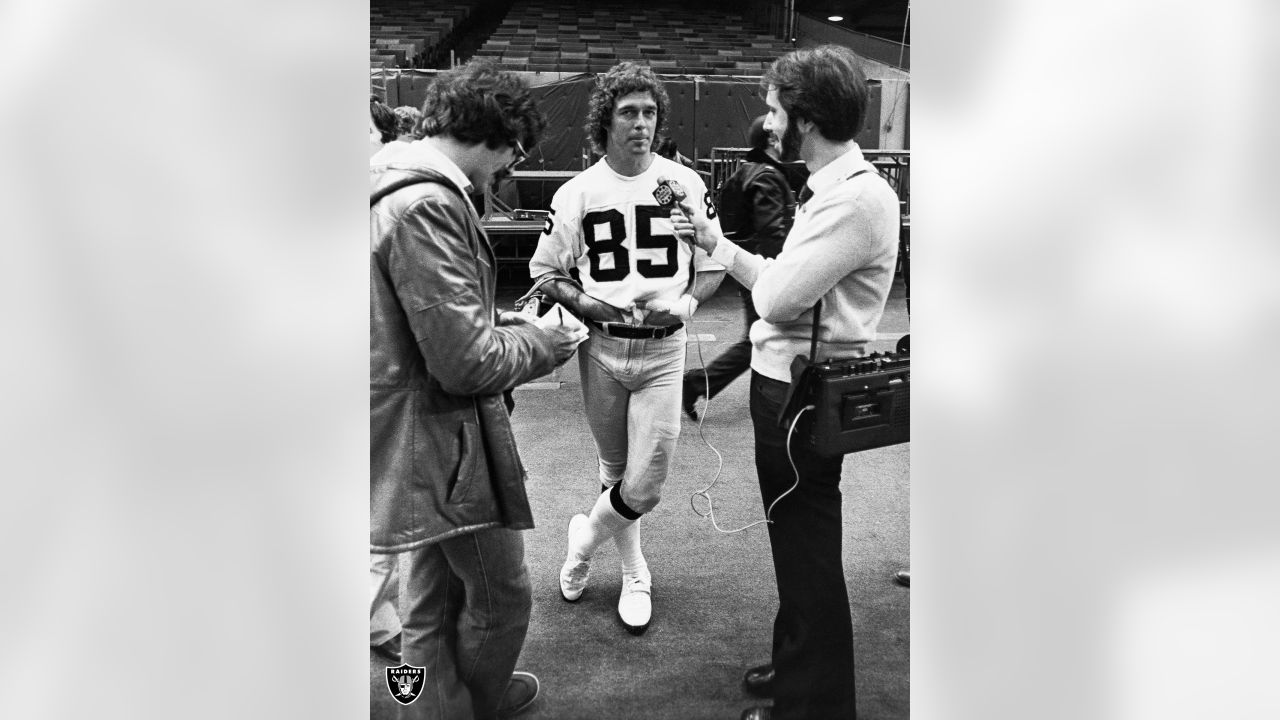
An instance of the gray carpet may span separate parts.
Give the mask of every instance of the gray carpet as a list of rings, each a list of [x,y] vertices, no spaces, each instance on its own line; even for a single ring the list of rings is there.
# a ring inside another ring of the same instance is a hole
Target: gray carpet
[[[594,450],[583,414],[575,359],[551,375],[516,391],[515,432],[529,475],[528,487],[538,527],[525,535],[533,586],[533,616],[519,667],[537,674],[543,689],[535,705],[519,717],[531,720],[579,720],[643,718],[686,720],[736,719],[743,708],[759,702],[740,689],[742,670],[768,660],[776,594],[765,526],[725,535],[691,510],[690,495],[712,483],[718,460],[699,437],[697,424],[686,420],[662,503],[642,521],[643,547],[653,575],[654,620],[646,634],[635,638],[622,628],[615,611],[621,578],[616,550],[610,541],[596,554],[589,587],[577,604],[560,599],[557,578],[565,552],[565,524],[575,512],[587,512],[599,488]],[[892,583],[893,572],[909,567],[909,444],[846,456],[843,470],[845,567],[855,631],[855,655],[859,716],[865,720],[896,720],[909,718],[909,591]],[[734,529],[763,518],[752,458],[752,436],[745,374],[712,402],[702,433],[724,456],[724,470],[711,493],[720,527]],[[708,362],[742,333],[742,313],[735,285],[730,280],[700,310],[691,334],[716,336],[714,341],[690,342],[686,367]],[[881,339],[872,349],[888,351],[909,328],[899,280],[880,328]],[[384,686],[382,660],[370,655],[371,718],[394,718],[396,705]],[[500,292],[500,302],[507,305],[520,291]]]

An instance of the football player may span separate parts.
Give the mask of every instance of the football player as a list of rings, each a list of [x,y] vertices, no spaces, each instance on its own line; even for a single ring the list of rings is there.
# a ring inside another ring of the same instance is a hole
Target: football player
[[[673,235],[670,211],[654,197],[683,193],[699,220],[718,224],[710,196],[697,172],[653,153],[653,142],[665,131],[670,101],[661,82],[648,67],[623,61],[601,76],[592,94],[586,127],[593,146],[605,157],[563,185],[553,196],[550,215],[529,267],[533,279],[555,278],[542,286],[545,293],[581,317],[591,330],[578,352],[584,406],[598,455],[601,490],[588,512],[574,515],[568,525],[568,553],[560,574],[560,590],[566,601],[577,601],[587,585],[591,559],[597,548],[612,537],[620,554],[623,578],[618,617],[632,634],[643,634],[651,619],[651,574],[641,550],[639,519],[657,505],[679,434],[686,326],[701,301],[715,292],[725,272],[705,254]]]

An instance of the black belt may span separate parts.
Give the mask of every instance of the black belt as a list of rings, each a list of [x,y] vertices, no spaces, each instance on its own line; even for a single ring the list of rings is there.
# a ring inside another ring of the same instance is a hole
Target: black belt
[[[683,327],[683,323],[663,327],[657,326],[640,326],[609,322],[601,323],[588,318],[586,322],[590,325],[613,337],[629,339],[656,339],[668,337]]]

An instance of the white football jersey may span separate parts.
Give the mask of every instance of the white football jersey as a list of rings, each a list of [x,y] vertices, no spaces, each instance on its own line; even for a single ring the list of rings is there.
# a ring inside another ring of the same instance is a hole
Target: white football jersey
[[[715,208],[700,176],[693,170],[657,155],[647,171],[631,178],[617,174],[603,159],[565,183],[554,195],[546,225],[530,264],[531,278],[555,271],[568,274],[575,267],[585,293],[623,310],[634,303],[658,298],[676,300],[691,287],[691,262],[699,272],[724,269],[700,250],[674,236],[668,209],[659,205],[653,195],[659,176],[678,182],[688,194],[685,203],[718,227]]]

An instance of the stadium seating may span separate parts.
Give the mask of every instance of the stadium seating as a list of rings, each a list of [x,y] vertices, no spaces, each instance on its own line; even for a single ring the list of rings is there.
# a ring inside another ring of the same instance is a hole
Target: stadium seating
[[[373,0],[370,9],[370,67],[428,67],[437,61],[455,38],[460,24],[473,12],[474,4],[449,0]]]
[[[758,75],[777,57],[792,49],[790,44],[755,27],[742,16],[730,12],[700,11],[695,17],[676,0],[659,0],[639,4],[614,0],[586,2],[580,0],[516,0],[499,25],[474,55],[490,58],[510,69],[549,72],[602,72],[623,59],[641,62],[667,74],[734,75]]]

